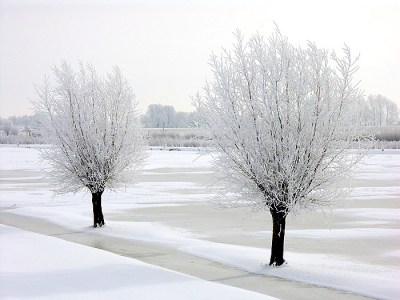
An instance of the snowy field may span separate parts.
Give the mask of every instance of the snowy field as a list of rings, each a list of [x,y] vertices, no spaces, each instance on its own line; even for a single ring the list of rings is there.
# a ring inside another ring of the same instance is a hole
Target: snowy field
[[[240,289],[209,282],[146,264],[136,260],[120,256],[104,251],[67,242],[54,238],[0,225],[1,242],[6,244],[1,247],[1,259],[0,290],[2,299],[26,299],[30,298],[41,299],[183,299],[248,299],[273,300],[274,298]]]
[[[152,150],[143,174],[136,185],[118,193],[106,192],[103,196],[103,210],[106,226],[99,229],[91,228],[92,220],[91,196],[87,193],[53,197],[47,181],[43,177],[47,164],[39,165],[38,149],[1,146],[0,151],[0,223],[7,224],[5,220],[11,216],[25,216],[28,223],[34,217],[91,236],[109,237],[164,247],[251,273],[265,275],[262,280],[268,281],[278,277],[290,281],[331,288],[378,299],[398,299],[400,289],[400,150],[375,151],[362,162],[353,182],[354,190],[350,203],[344,208],[333,209],[326,221],[322,213],[303,214],[296,219],[288,218],[285,245],[285,257],[289,264],[275,269],[268,266],[271,238],[271,219],[268,213],[250,215],[245,210],[215,210],[207,203],[219,189],[215,186],[211,191],[206,188],[211,182],[210,155],[199,156],[200,151],[168,151]],[[106,299],[112,298],[149,299],[196,299],[194,295],[200,299],[269,299],[263,295],[201,280],[107,252],[6,226],[0,226],[0,299],[26,299],[34,296],[42,299],[91,299],[101,295]],[[264,293],[284,300],[279,292]],[[304,294],[300,299],[309,299]]]

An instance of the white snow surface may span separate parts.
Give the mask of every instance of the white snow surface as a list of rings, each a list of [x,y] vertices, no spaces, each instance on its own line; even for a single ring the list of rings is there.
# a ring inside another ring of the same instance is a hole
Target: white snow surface
[[[87,226],[92,220],[91,214],[84,216],[78,212],[84,210],[74,207],[60,210],[56,207],[46,208],[22,208],[15,210],[15,213],[31,216],[40,216],[44,219],[64,226],[71,229],[122,238],[173,246],[186,253],[208,259],[254,273],[273,276],[347,291],[379,299],[396,299],[400,292],[399,282],[400,278],[400,266],[391,267],[365,264],[351,261],[345,257],[319,254],[310,254],[296,253],[285,251],[285,259],[289,262],[282,267],[274,268],[267,265],[266,259],[269,255],[269,249],[249,247],[228,244],[224,244],[203,240],[202,236],[179,229],[170,228],[157,223],[139,222],[123,222],[107,221],[105,227],[99,230]],[[400,240],[400,229],[363,228],[361,229],[310,230],[295,230],[287,232],[287,238],[294,236],[306,238],[336,238],[357,239],[375,236]],[[271,232],[261,232],[260,234],[267,234],[271,236]]]
[[[147,264],[134,259],[128,258],[93,248],[84,246],[2,225],[0,225],[0,298],[4,300],[9,299],[97,299],[169,299],[173,300],[200,299],[238,299],[270,300],[277,299],[268,296],[220,284],[210,282]]]
[[[358,165],[358,172],[353,178],[360,179],[387,180],[400,180],[400,156],[399,154],[400,150],[396,149],[388,149],[384,151],[378,150],[373,150],[370,152],[371,154],[363,159],[361,164]],[[387,172],[388,169],[391,172]]]
[[[70,229],[173,246],[184,252],[248,271],[347,291],[380,299],[397,299],[400,294],[400,265],[387,266],[373,265],[351,260],[347,257],[314,253],[284,252],[288,264],[278,268],[266,266],[270,249],[219,243],[206,240],[207,236],[153,222],[106,221],[106,226],[98,230],[87,226],[92,222],[91,205],[88,194],[68,195],[52,199],[50,190],[39,179],[37,185],[20,184],[16,181],[4,183],[1,177],[0,207],[14,206],[13,213],[45,219]],[[138,299],[155,299],[149,296],[159,290],[166,298],[157,299],[181,299],[176,297],[172,298],[168,291],[182,291],[182,299],[187,299],[188,285],[193,284],[196,290],[216,295],[219,287],[207,286],[205,282],[175,273],[171,278],[168,272],[136,261],[100,251],[42,236],[19,231],[2,226],[2,244],[1,259],[1,275],[13,288],[7,291],[5,297],[28,298],[32,292],[41,299],[53,299],[54,295],[69,297],[77,295],[76,299],[86,298],[91,293],[121,293],[120,299],[137,290]],[[104,194],[104,204],[109,212],[141,208],[147,205],[156,206],[179,205],[184,202],[210,200],[213,194],[190,193],[191,189],[200,188],[192,182],[143,182],[125,191],[112,194]],[[400,240],[400,228],[376,228],[386,222],[399,220],[399,209],[366,207],[338,210],[361,218],[368,226],[361,228],[348,228],[332,230],[297,230],[287,231],[287,237],[302,237],[312,239],[338,238],[351,239],[377,237]],[[185,169],[187,173],[205,172],[210,166],[210,156],[193,151],[152,151],[144,173],[166,168],[173,172],[175,168]],[[0,170],[30,170],[39,171],[47,165],[37,166],[38,157],[36,149],[0,147]],[[383,152],[375,152],[360,165],[360,172],[368,171],[373,177],[381,171],[382,165],[386,166],[384,178],[396,179],[400,166],[400,151],[392,150]],[[399,201],[399,186],[384,187],[357,187],[352,198],[367,197],[372,192],[374,196]],[[39,287],[39,278],[45,278],[54,285],[47,289]],[[399,248],[381,255],[399,258]],[[89,257],[105,256],[104,261],[100,259],[82,259],[80,250]],[[168,191],[184,188],[190,191],[185,195]],[[253,235],[270,235],[270,231],[253,233]],[[232,297],[216,297],[208,299],[236,299]],[[24,283],[28,285],[27,289],[17,288]],[[259,298],[238,297],[237,299],[255,299]],[[116,278],[109,283],[104,278]],[[65,286],[60,283],[66,276]],[[148,278],[139,274],[150,274]],[[71,289],[76,284],[73,295]],[[239,295],[236,289],[232,294]],[[1,285],[7,286],[2,279]],[[363,179],[368,175],[358,176]]]

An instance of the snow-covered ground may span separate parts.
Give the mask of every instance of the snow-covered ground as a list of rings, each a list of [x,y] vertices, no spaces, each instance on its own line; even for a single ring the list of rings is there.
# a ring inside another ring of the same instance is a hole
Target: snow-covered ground
[[[0,259],[0,295],[1,299],[125,299],[236,299],[273,300],[274,298],[240,289],[210,282],[185,275],[104,251],[29,232],[6,226],[0,225],[1,252]]]
[[[53,198],[41,169],[48,168],[45,164],[38,166],[38,152],[35,148],[0,147],[0,207],[10,213],[40,218],[76,231],[166,245],[187,253],[251,272],[338,289],[380,299],[397,299],[400,291],[400,150],[377,151],[363,161],[353,183],[354,189],[351,203],[346,208],[334,209],[327,225],[321,213],[307,214],[293,220],[288,218],[285,257],[289,263],[279,268],[267,267],[271,235],[270,219],[268,214],[247,215],[241,210],[214,210],[207,203],[219,187],[210,193],[205,187],[210,183],[210,157],[194,151],[152,151],[143,175],[138,179],[138,184],[121,192],[104,194],[103,211],[105,215],[106,227],[99,229],[91,228],[92,219],[90,195],[84,193]],[[22,283],[34,277],[30,272],[35,270],[35,264],[25,276],[13,274],[12,266],[23,271],[23,265],[17,262],[23,251],[12,251],[12,246],[22,242],[26,245],[39,243],[45,237],[24,232],[12,235],[14,229],[2,227],[1,246],[9,250],[0,252],[2,260],[5,252],[14,257],[14,263],[0,264],[1,276],[7,275]],[[51,249],[70,248],[72,253],[81,247],[88,251],[99,251],[48,238]],[[48,267],[52,264],[56,265],[56,258],[39,248],[37,254],[38,260],[49,261]],[[98,269],[111,273],[117,272],[112,265],[106,264],[92,267],[89,262],[87,268]],[[132,287],[126,281],[121,279],[124,284],[112,286],[123,294]],[[89,275],[72,268],[69,279]],[[64,293],[65,289],[53,287],[49,293]],[[143,266],[138,262],[132,260],[132,266]],[[66,260],[71,259],[71,266],[75,261],[66,253]],[[24,297],[24,290],[18,289],[19,296]],[[132,273],[136,269],[127,263]],[[51,268],[45,272],[50,274],[54,272]],[[82,288],[82,294],[90,291]],[[77,283],[79,293],[82,285]],[[147,266],[150,274],[153,267]],[[40,295],[48,296],[43,290]],[[208,287],[211,293],[215,287]],[[65,262],[60,262],[61,270]],[[55,274],[64,276],[61,271]],[[70,287],[75,283],[72,279]]]

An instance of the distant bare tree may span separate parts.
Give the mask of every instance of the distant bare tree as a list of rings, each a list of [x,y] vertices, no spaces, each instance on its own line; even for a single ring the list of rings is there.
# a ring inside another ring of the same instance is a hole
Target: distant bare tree
[[[177,114],[173,106],[157,104],[152,104],[148,106],[146,114],[141,116],[142,123],[145,127],[150,128],[173,128],[177,126],[177,122],[176,117]]]
[[[190,113],[188,119],[188,127],[193,128],[198,128],[202,126],[201,121],[202,123],[202,119],[198,110],[195,111]]]
[[[391,125],[397,125],[399,116],[399,112],[398,109],[397,104],[389,99],[386,98],[384,102],[384,106],[385,124],[386,126]]]
[[[167,123],[167,116],[164,110],[164,109],[163,105],[159,104],[152,104],[148,106],[148,108],[146,114],[142,116],[142,123],[143,123],[145,127],[152,128],[165,128],[165,127]]]
[[[11,120],[7,119],[5,120],[3,120],[2,124],[2,128],[6,135],[8,136],[10,135],[12,130],[14,126],[13,122]]]
[[[165,127],[171,128],[175,127],[175,120],[176,112],[173,106],[168,105],[164,105],[163,108],[166,118],[166,123]]]
[[[389,99],[379,94],[377,95],[368,95],[368,105],[371,113],[370,116],[370,124],[376,126],[384,126],[396,124],[398,121],[398,116],[399,114],[397,104]]]
[[[187,112],[185,112],[177,111],[175,117],[175,126],[173,127],[180,128],[187,128],[189,125],[189,115],[191,115]]]
[[[24,127],[23,131],[26,132],[27,136],[31,136],[32,130],[31,126],[27,124],[25,124]]]
[[[10,130],[11,135],[17,136],[19,133],[19,127],[18,127],[14,125],[13,127],[12,125],[11,132]]]
[[[106,189],[114,190],[124,186],[132,181],[142,166],[146,154],[144,150],[145,141],[141,133],[137,116],[135,110],[137,103],[131,88],[118,67],[114,67],[112,71],[104,78],[98,75],[90,64],[86,68],[81,64],[78,72],[74,71],[64,60],[59,68],[54,66],[52,70],[55,76],[55,84],[51,84],[48,78],[45,78],[44,83],[36,86],[38,98],[34,102],[37,112],[43,113],[47,118],[41,121],[43,133],[48,137],[54,147],[42,151],[43,157],[49,161],[53,168],[49,175],[57,182],[53,192],[61,194],[88,189],[92,195],[94,222],[94,227],[103,226],[104,220],[101,204],[101,196]]]
[[[349,155],[348,151],[361,137],[346,125],[350,124],[354,105],[361,95],[352,77],[358,68],[350,53],[350,49],[346,45],[343,59],[309,42],[307,48],[295,47],[278,31],[266,40],[257,33],[246,43],[240,32],[236,32],[237,41],[232,52],[224,50],[222,56],[212,55],[210,61],[213,74],[213,80],[205,84],[203,97],[199,93],[193,100],[212,139],[213,145],[217,152],[214,163],[218,178],[227,184],[217,203],[225,207],[250,207],[253,211],[268,210],[272,214],[273,228],[270,265],[280,265],[284,263],[283,257],[286,216],[290,213],[297,215],[301,210],[310,211],[338,204],[349,195],[349,189],[344,185],[351,176],[351,170],[363,155]]]

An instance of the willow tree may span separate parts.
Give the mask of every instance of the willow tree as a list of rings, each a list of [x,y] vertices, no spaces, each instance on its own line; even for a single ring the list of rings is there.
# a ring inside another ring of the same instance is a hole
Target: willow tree
[[[54,180],[54,194],[75,193],[82,190],[90,191],[92,198],[94,221],[94,227],[105,225],[101,203],[101,196],[106,189],[115,190],[131,182],[142,166],[146,155],[144,150],[145,140],[141,133],[138,117],[135,109],[137,105],[133,91],[118,67],[114,67],[112,71],[104,77],[98,75],[92,65],[85,67],[81,64],[78,72],[74,71],[64,60],[60,67],[52,67],[55,79],[54,84],[46,77],[43,84],[35,86],[38,97],[33,102],[38,112],[42,113],[48,118],[43,123],[43,133],[52,145],[51,148],[42,150],[43,158],[50,162],[52,168],[48,175]]]
[[[313,43],[309,42],[306,48],[293,46],[278,30],[266,40],[257,33],[246,42],[238,30],[235,35],[237,40],[232,52],[224,49],[220,56],[213,54],[210,59],[213,76],[212,80],[206,83],[202,95],[198,94],[192,99],[202,116],[204,124],[208,129],[216,152],[214,163],[217,177],[227,184],[218,200],[221,205],[229,207],[251,207],[254,211],[267,210],[272,214],[273,228],[270,265],[280,265],[284,263],[284,241],[286,218],[289,213],[297,214],[302,210],[312,210],[333,206],[348,196],[350,190],[342,184],[351,176],[353,168],[362,155],[349,155],[348,151],[361,137],[347,125],[351,118],[352,108],[361,95],[352,77],[357,70],[357,58],[353,60],[349,48],[345,45],[343,57],[339,57],[333,52],[319,48]]]

